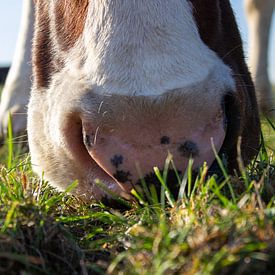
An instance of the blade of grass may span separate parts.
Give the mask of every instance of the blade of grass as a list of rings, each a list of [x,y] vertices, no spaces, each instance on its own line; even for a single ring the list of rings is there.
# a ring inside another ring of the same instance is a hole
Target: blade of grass
[[[186,169],[182,180],[181,182],[179,191],[178,196],[178,200],[187,199],[186,196],[185,191],[187,183],[188,173],[188,169]]]
[[[163,188],[163,191],[162,190],[161,195],[161,199],[164,199],[163,198],[162,195],[163,196],[162,191],[163,192],[164,192],[165,197],[166,196],[169,203],[171,207],[174,207],[175,203],[175,201],[172,194],[171,193],[166,183],[161,175],[160,171],[159,171],[158,167],[154,167],[154,170],[155,174],[160,182]],[[163,204],[163,203],[165,204],[166,203],[162,200],[162,206]]]
[[[147,203],[139,193],[134,189],[133,190],[132,188],[131,193],[138,201],[141,205],[147,205],[145,206],[149,205]]]
[[[71,184],[65,189],[65,193],[69,193],[78,186],[78,181],[77,180],[75,181]]]
[[[215,178],[213,177],[211,178],[210,187],[219,200],[222,202],[225,207],[230,208],[236,208],[236,204],[232,204],[230,200],[220,192],[220,188],[221,189],[216,182]]]
[[[8,133],[7,138],[8,150],[8,154],[7,165],[8,169],[10,169],[12,168],[13,156],[13,137],[12,124],[12,120],[11,115],[9,112],[8,119]]]
[[[172,155],[169,151],[167,157],[168,158],[166,158],[164,166],[163,175],[163,180],[166,184],[167,180],[168,172],[171,160],[172,160]]]
[[[15,211],[16,207],[20,204],[19,203],[18,201],[14,201],[12,204],[12,205],[6,216],[4,224],[2,228],[1,227],[1,232],[4,233],[10,224],[13,218]]]
[[[175,174],[179,185],[181,184],[181,179],[179,175],[175,165],[173,159],[171,159],[171,165]]]
[[[217,152],[214,143],[213,138],[211,138],[211,141],[212,149],[214,153],[216,159],[226,181],[227,185],[228,185],[231,196],[234,202],[235,205],[236,203],[236,197],[233,189],[231,184],[230,183],[230,178],[224,166],[222,161]]]
[[[192,190],[191,197],[194,197],[196,191],[199,187],[203,185],[203,181],[204,182],[208,171],[208,167],[205,161],[203,165],[203,166],[200,171],[199,176],[196,180],[194,186]]]
[[[108,189],[106,185],[101,182],[100,180],[96,179],[95,182],[96,185],[100,188],[113,199],[120,203],[129,208],[131,208],[131,204],[115,193]]]
[[[264,137],[262,132],[262,130],[260,134],[261,138],[260,154],[260,161],[264,162],[268,162],[268,155],[267,150],[265,144]]]
[[[191,194],[192,180],[192,169],[194,161],[191,157],[188,162],[188,169],[187,167],[188,174],[187,172],[188,178],[188,184],[187,195],[189,199]]]
[[[214,143],[213,138],[211,138],[211,143],[212,149],[214,153],[215,157],[222,172],[224,177],[227,179],[229,178],[229,176],[224,167],[223,163],[216,150]]]
[[[275,126],[269,117],[265,116],[267,117],[265,117],[268,123],[275,132]]]
[[[158,195],[156,189],[156,187],[152,184],[150,184],[149,187],[152,200],[153,204],[159,204],[159,200]]]
[[[239,168],[239,170],[241,174],[245,184],[246,188],[249,186],[249,182],[248,175],[243,162],[241,151],[241,146],[242,138],[240,137],[238,138],[237,147],[237,160]]]
[[[143,175],[143,174],[138,164],[136,164],[136,168],[139,175],[140,180],[142,187],[142,189],[146,198],[149,202],[149,203],[153,203],[152,197],[147,185],[142,175]],[[143,200],[144,202],[144,197]]]

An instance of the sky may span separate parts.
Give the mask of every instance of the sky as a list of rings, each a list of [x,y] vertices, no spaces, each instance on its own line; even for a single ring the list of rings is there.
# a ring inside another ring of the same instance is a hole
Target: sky
[[[16,41],[17,37],[17,33],[20,25],[21,8],[23,0],[0,0],[0,36],[2,39],[0,42],[0,65],[6,65],[10,64],[13,56]],[[231,0],[231,3],[234,10],[241,33],[243,39],[245,52],[247,53],[247,43],[248,39],[246,19],[244,13],[242,0]],[[275,15],[272,24],[271,35],[271,39],[269,49],[269,74],[272,82],[275,83],[275,19]]]

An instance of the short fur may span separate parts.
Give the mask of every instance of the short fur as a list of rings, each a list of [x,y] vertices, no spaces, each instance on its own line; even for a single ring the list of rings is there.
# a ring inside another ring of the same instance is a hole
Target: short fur
[[[230,172],[238,168],[236,157],[238,137],[242,137],[242,156],[246,164],[259,150],[259,121],[254,89],[244,58],[240,36],[229,1],[225,0],[218,1],[210,0],[206,6],[203,0],[184,1],[174,0],[155,0],[125,1],[114,0],[76,1],[73,7],[70,1],[55,1],[37,0],[33,58],[34,74],[34,85],[29,106],[28,128],[31,152],[35,170],[41,173],[44,169],[46,178],[63,190],[73,180],[78,179],[80,184],[76,192],[88,199],[105,196],[95,186],[94,180],[99,177],[112,191],[122,194],[122,190],[128,190],[118,183],[91,158],[85,146],[86,136],[82,134],[85,124],[101,122],[97,115],[110,117],[110,122],[122,120],[125,114],[127,121],[138,121],[137,117],[146,118],[154,108],[147,102],[154,102],[161,96],[167,94],[169,99],[160,108],[159,112],[165,115],[165,108],[173,111],[173,106],[180,106],[178,110],[179,116],[185,115],[189,122],[194,117],[209,117],[221,108],[224,103],[227,120],[226,137],[219,153],[227,156]],[[123,114],[122,103],[125,97],[135,98],[144,97],[144,104],[137,104]],[[179,91],[186,100],[182,105],[176,102],[175,91]],[[98,129],[91,126],[96,141]],[[80,21],[70,20],[81,15]],[[155,139],[159,142],[162,135]],[[113,108],[111,102],[117,102]],[[142,137],[142,129],[138,134]],[[164,117],[165,124],[169,121]],[[181,116],[180,121],[185,123]]]

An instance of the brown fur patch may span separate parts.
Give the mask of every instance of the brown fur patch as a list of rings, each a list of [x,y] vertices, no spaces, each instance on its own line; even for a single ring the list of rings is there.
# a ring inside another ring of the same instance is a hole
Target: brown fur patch
[[[35,0],[36,19],[35,20],[35,32],[33,46],[33,64],[34,86],[36,88],[47,88],[51,80],[51,77],[63,67],[63,62],[62,55],[58,50],[66,51],[70,49],[75,43],[83,31],[88,8],[89,0],[79,0],[69,1],[59,0],[51,4],[47,1],[41,0]],[[59,47],[56,46],[57,42]]]
[[[88,0],[77,0],[71,1],[57,0],[55,6],[55,27],[57,36],[57,40],[62,50],[66,51],[74,45],[79,37],[83,31],[87,14],[89,2]]]
[[[228,0],[222,0],[221,3],[223,34],[223,42],[225,46],[226,53],[223,58],[224,62],[232,68],[234,77],[235,77],[237,89],[237,95],[235,100],[239,108],[240,117],[236,116],[237,110],[232,110],[231,115],[231,120],[239,121],[240,119],[238,136],[242,138],[241,146],[242,156],[245,164],[255,156],[259,149],[260,126],[258,110],[254,86],[245,61],[241,39],[233,12]],[[232,168],[238,167],[235,156],[237,155],[236,150],[238,141],[238,137],[233,135],[230,136],[230,129],[228,135],[229,143],[223,147],[230,149],[229,150]],[[233,147],[229,148],[227,145],[231,143]]]
[[[241,38],[229,0],[209,0],[206,6],[205,0],[191,0],[193,7],[193,12],[201,38],[211,49],[217,53],[220,57],[231,69],[236,81],[236,92],[228,95],[225,99],[225,105],[228,122],[227,133],[222,147],[220,151],[220,155],[225,154],[228,159],[228,167],[231,172],[236,168],[238,171],[237,154],[237,149],[238,137],[242,138],[241,148],[243,161],[247,164],[259,150],[259,141],[260,127],[258,110],[253,83],[245,61]]]
[[[35,30],[33,46],[33,56],[32,58],[33,62],[34,88],[46,88],[50,81],[51,75],[54,71],[53,63],[52,48],[52,42],[50,38],[50,27],[49,6],[48,1],[35,0],[35,9],[36,13],[35,22]]]
[[[221,14],[220,5],[219,1],[215,0],[210,0],[205,3],[205,0],[191,0],[193,8],[193,15],[197,23],[198,29],[201,37],[204,42],[213,50],[219,54],[223,47],[219,44],[222,33]]]

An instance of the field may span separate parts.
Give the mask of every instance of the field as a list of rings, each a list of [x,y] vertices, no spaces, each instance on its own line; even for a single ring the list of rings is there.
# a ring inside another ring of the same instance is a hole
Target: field
[[[172,198],[165,180],[165,170],[162,175],[156,168],[155,172],[159,178],[162,191],[159,197],[152,186],[146,182],[143,193],[134,192],[137,201],[132,204],[122,202],[124,210],[109,208],[100,203],[87,204],[67,193],[78,184],[73,182],[65,193],[60,193],[32,173],[29,155],[23,152],[11,133],[0,153],[1,164],[0,179],[0,274],[155,274],[274,274],[275,270],[275,168],[274,164],[275,134],[274,124],[263,119],[263,125],[265,141],[262,146],[260,154],[243,173],[241,177],[229,177],[224,170],[224,176],[221,180],[214,176],[206,178],[207,166],[202,167],[199,176],[192,180],[191,165],[179,182],[181,186],[178,198]]]

